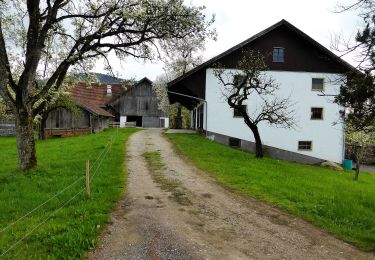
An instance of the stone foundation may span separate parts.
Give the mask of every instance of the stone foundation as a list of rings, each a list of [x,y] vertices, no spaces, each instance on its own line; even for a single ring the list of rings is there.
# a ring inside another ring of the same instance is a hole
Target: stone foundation
[[[277,148],[265,145],[263,145],[263,150],[265,155],[273,158],[288,161],[301,163],[306,164],[319,164],[325,160],[293,152]],[[212,140],[225,145],[229,145],[229,138],[233,138],[232,137],[208,131],[208,137]],[[255,152],[255,144],[256,143],[240,139],[240,145],[239,149],[251,152]]]
[[[91,128],[75,129],[50,129],[46,128],[44,134],[45,139],[46,139],[54,137],[70,137],[75,136],[86,135],[91,133]]]

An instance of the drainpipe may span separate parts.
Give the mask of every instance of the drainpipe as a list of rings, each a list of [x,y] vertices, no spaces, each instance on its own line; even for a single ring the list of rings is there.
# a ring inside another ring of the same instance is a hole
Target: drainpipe
[[[208,104],[206,100],[204,99],[199,98],[192,96],[188,95],[175,92],[171,91],[168,91],[168,93],[169,93],[181,96],[190,98],[196,100],[200,101],[205,103],[205,115],[206,129],[205,134],[207,138],[208,135],[208,126],[207,113],[208,109],[207,111]]]

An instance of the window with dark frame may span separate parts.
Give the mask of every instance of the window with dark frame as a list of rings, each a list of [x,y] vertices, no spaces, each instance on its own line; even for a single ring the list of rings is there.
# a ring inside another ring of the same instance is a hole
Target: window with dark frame
[[[284,62],[284,48],[280,47],[274,47],[273,50],[273,62]]]
[[[316,120],[322,120],[323,118],[323,108],[313,107],[311,109],[311,119]]]
[[[239,109],[235,108],[233,108],[233,117],[242,117],[242,115]],[[245,105],[241,105],[241,107],[245,109],[245,111],[247,110],[247,106]]]
[[[241,140],[237,138],[229,138],[229,146],[232,147],[240,148],[241,146]]]
[[[312,78],[312,90],[315,91],[323,91],[324,89],[324,79],[322,78]]]
[[[311,151],[312,149],[312,141],[299,141],[298,144],[298,150],[307,151]]]

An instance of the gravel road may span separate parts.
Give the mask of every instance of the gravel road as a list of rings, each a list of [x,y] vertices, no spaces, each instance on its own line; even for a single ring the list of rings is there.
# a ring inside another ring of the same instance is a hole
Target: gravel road
[[[252,259],[375,259],[375,255],[363,252],[304,221],[258,200],[242,197],[218,185],[213,178],[198,169],[175,153],[172,146],[162,135],[162,130],[150,129],[135,133],[129,138],[127,155],[129,178],[126,193],[111,216],[112,220],[102,235],[99,246],[88,255],[87,259]],[[147,151],[159,151],[166,166],[161,170],[167,178],[177,181],[190,203],[181,203],[175,199],[172,193],[161,189],[159,184],[154,181],[142,154]]]

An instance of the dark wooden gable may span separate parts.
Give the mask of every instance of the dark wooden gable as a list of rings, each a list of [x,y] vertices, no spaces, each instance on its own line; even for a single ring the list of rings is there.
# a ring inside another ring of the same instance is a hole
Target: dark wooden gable
[[[278,27],[250,42],[238,49],[219,59],[217,62],[224,65],[227,67],[235,68],[237,63],[242,57],[243,51],[252,50],[259,50],[264,56],[269,70],[286,71],[316,72],[333,73],[344,73],[348,71],[348,67],[338,61],[338,57],[332,56],[302,35],[285,24],[283,24]],[[274,47],[282,47],[284,50],[284,62],[273,62],[272,53]]]
[[[143,79],[129,89],[113,103],[115,108],[121,116],[139,116],[156,117],[160,117],[164,116],[163,112],[158,109],[158,99],[155,92],[153,91],[152,82],[147,79]]]
[[[285,20],[283,20],[257,34],[252,37],[204,63],[169,83],[167,88],[171,91],[205,99],[205,91],[206,69],[214,67],[217,63],[229,68],[236,68],[238,61],[242,58],[243,52],[250,49],[261,51],[265,57],[267,66],[270,70],[332,73],[344,73],[354,68],[331,52],[323,46]],[[169,94],[170,103],[178,102],[191,109],[197,102],[192,99],[186,98],[173,94]],[[284,48],[284,62],[280,63],[276,63],[272,61],[272,52],[274,47],[280,47]]]

